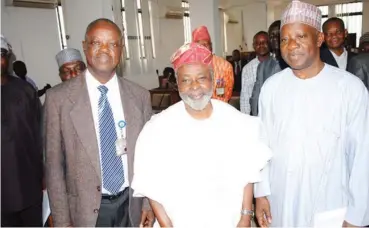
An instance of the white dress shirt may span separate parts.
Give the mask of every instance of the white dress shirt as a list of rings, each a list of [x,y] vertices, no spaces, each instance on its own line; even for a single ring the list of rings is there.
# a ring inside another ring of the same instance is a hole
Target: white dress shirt
[[[233,65],[234,69],[234,73],[241,72],[242,71],[241,66],[241,59],[240,61],[234,62],[234,67]]]
[[[242,84],[240,98],[240,106],[241,112],[248,114],[250,114],[251,109],[250,102],[250,96],[251,98],[253,88],[256,80],[257,72],[257,68],[260,63],[260,62],[257,56],[255,58],[248,63],[248,64],[243,67],[242,72]]]
[[[348,54],[345,48],[344,47],[344,52],[339,56],[332,51],[331,52],[336,61],[339,68],[345,70],[346,70],[348,57]]]
[[[118,81],[116,73],[106,84],[102,84],[94,78],[88,70],[86,72],[86,80],[91,106],[93,117],[96,134],[98,144],[100,161],[101,171],[102,169],[101,155],[100,146],[99,119],[98,110],[98,102],[101,95],[100,91],[98,90],[98,86],[103,85],[108,88],[107,97],[110,104],[112,110],[116,128],[117,138],[126,137],[126,128],[120,129],[118,125],[118,121],[125,120]],[[124,172],[124,183],[120,189],[122,191],[129,186],[128,174],[128,170],[127,155],[125,154],[121,156],[123,164]],[[112,194],[107,190],[105,189],[102,184],[102,194]]]

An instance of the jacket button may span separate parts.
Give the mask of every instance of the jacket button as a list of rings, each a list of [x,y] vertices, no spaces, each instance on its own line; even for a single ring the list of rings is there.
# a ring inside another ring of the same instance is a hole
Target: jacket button
[[[93,209],[95,210],[92,212],[97,213],[99,212],[99,209]]]
[[[99,191],[101,191],[101,186],[97,186],[97,191],[101,192]]]

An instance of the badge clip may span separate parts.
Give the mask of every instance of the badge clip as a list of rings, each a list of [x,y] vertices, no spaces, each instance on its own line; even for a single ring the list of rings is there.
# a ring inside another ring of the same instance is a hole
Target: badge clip
[[[123,130],[126,125],[126,122],[122,120],[118,122],[118,126],[120,129],[121,136],[116,142],[116,150],[117,156],[121,156],[125,154],[126,154],[127,148],[127,142],[125,136],[124,138]]]

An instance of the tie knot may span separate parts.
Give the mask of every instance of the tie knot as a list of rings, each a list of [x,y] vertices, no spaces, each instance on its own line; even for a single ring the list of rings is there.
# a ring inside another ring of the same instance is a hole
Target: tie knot
[[[98,89],[102,95],[106,95],[108,91],[108,88],[106,86],[102,85],[97,87],[99,88]]]

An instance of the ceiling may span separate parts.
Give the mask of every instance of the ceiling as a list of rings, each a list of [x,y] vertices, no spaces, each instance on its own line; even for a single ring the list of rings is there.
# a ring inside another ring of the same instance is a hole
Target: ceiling
[[[270,4],[276,6],[280,5],[284,3],[291,2],[291,0],[219,0],[220,4],[219,3],[219,7],[223,9],[227,9],[235,7],[239,7],[244,6],[248,4],[258,2],[262,2]],[[312,3],[313,4],[325,5],[341,3],[354,2],[369,2],[369,0],[303,0],[303,1]]]

